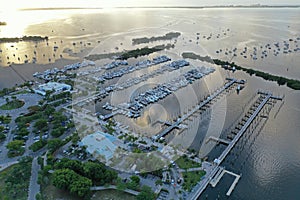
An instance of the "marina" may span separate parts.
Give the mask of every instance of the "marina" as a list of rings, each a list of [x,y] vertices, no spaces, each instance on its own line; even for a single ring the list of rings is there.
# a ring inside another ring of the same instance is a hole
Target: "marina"
[[[194,108],[191,111],[184,115],[180,118],[176,119],[178,120],[170,126],[165,129],[160,133],[154,136],[153,137],[154,140],[156,140],[166,136],[167,134],[175,128],[179,126],[180,124],[191,116],[197,111],[201,109],[207,105],[216,98],[223,92],[229,88],[234,84],[241,81],[239,81],[235,79],[230,79],[230,81],[224,84],[225,85],[214,92]]]
[[[297,186],[300,179],[298,142],[299,138],[299,65],[300,39],[298,18],[300,6],[246,5],[232,5],[205,7],[200,1],[195,8],[191,7],[155,6],[149,8],[139,7],[97,8],[77,8],[74,3],[67,8],[51,6],[40,9],[36,1],[32,7],[17,10],[11,9],[13,3],[9,3],[2,12],[4,23],[1,22],[0,66],[0,162],[3,180],[0,184],[0,196],[7,199],[28,197],[62,199],[84,198],[93,200],[104,198],[116,199],[116,195],[105,197],[106,193],[120,193],[122,199],[128,199],[123,192],[117,191],[119,184],[139,197],[144,194],[144,186],[149,187],[147,193],[143,198],[148,200],[247,199],[293,199],[300,195]],[[63,175],[58,179],[58,165],[65,166],[67,161],[85,166],[92,160],[92,166],[99,162],[99,167],[112,172],[112,180],[106,181],[109,191],[105,191],[102,181],[72,169],[76,173],[86,178],[86,185],[81,177],[62,190],[52,181],[41,184],[38,180],[64,180]],[[71,186],[92,193],[83,197],[69,190]],[[31,156],[33,161],[28,160],[28,173],[23,173],[22,160]],[[30,41],[22,37],[46,37],[48,40]],[[40,173],[44,166],[51,167],[51,173]],[[11,179],[14,173],[20,174],[20,179]],[[104,189],[100,195],[94,188]]]
[[[139,117],[143,108],[150,104],[158,101],[165,98],[169,95],[173,93],[183,87],[185,87],[189,84],[191,84],[196,80],[202,78],[202,77],[214,72],[214,68],[208,69],[207,69],[203,66],[201,70],[194,69],[187,72],[181,76],[173,80],[168,83],[165,83],[157,86],[149,90],[144,93],[142,93],[135,97],[133,102],[130,102],[128,108],[131,110],[128,114],[129,117],[133,117],[135,118]],[[183,64],[182,67],[184,66]]]

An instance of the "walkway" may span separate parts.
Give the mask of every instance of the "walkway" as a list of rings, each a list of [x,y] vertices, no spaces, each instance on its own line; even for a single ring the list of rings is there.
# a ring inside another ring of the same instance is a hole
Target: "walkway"
[[[117,189],[117,187],[113,185],[107,187],[101,186],[95,186],[90,188],[90,190],[95,191],[105,190],[112,189]],[[130,194],[137,196],[140,192],[128,189],[124,189],[126,190],[121,190],[123,191]]]

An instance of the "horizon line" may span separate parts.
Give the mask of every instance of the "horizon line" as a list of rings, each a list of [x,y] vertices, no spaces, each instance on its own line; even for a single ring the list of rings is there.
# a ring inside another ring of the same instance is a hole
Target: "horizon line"
[[[279,5],[262,5],[256,4],[258,5],[253,4],[255,5],[222,5],[202,6],[125,6],[105,7],[40,7],[34,8],[36,7],[30,8],[20,8],[16,10],[20,10],[22,11],[31,10],[58,10],[87,9],[108,9],[106,8],[113,9],[122,9],[131,8],[129,9],[136,8],[170,8],[189,9],[194,9],[213,8],[290,8],[295,8],[300,7],[300,4],[291,4],[283,5],[285,4]]]

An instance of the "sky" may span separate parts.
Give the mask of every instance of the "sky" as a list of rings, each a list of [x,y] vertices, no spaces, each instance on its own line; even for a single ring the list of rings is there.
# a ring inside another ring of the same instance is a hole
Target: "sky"
[[[7,9],[33,8],[62,7],[111,7],[134,6],[194,6],[202,6],[225,5],[245,5],[256,4],[261,3],[259,4],[278,5],[293,5],[297,4],[300,5],[300,0],[0,0],[0,5],[4,5],[3,7]]]

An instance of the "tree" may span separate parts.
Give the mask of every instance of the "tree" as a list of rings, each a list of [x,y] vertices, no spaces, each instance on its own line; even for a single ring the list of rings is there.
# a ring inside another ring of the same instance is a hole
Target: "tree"
[[[6,139],[6,135],[2,133],[0,133],[0,142]]]
[[[32,144],[29,148],[30,149],[34,152],[38,151],[39,150],[45,146],[46,145],[46,141],[42,140],[40,140]]]
[[[49,151],[53,153],[54,152],[59,148],[60,148],[63,143],[60,139],[51,139],[53,140],[49,140],[48,143],[48,149],[51,150]]]
[[[83,197],[88,194],[92,185],[92,181],[89,179],[78,174],[72,170],[68,169],[58,169],[60,170],[56,170],[53,175],[53,185],[61,189],[69,190],[71,193],[76,194],[80,197]]]
[[[151,188],[147,186],[143,186],[140,193],[137,196],[137,200],[154,200],[156,199],[156,195],[155,194],[151,189]]]
[[[58,127],[60,128],[54,128],[56,129],[52,130],[51,135],[54,137],[58,137],[62,135],[64,133],[65,129],[62,127]]]
[[[105,173],[105,183],[103,184],[107,183],[111,183],[115,180],[116,180],[118,176],[116,172],[111,170],[106,170]]]
[[[7,144],[7,149],[14,151],[19,151],[21,150],[24,143],[24,141],[20,140],[14,140]]]
[[[40,130],[45,128],[46,126],[47,128],[47,120],[43,119],[39,119],[38,122],[37,120],[34,126],[36,129]]]
[[[69,169],[74,171],[79,174],[84,174],[83,171],[83,166],[81,162],[76,160],[71,160],[67,158],[64,158],[59,161],[55,163],[55,169]]]
[[[92,181],[89,179],[85,177],[81,176],[79,176],[79,178],[73,182],[71,183],[70,188],[70,192],[74,194],[76,194],[80,197],[84,197],[85,196],[90,192],[90,188],[92,185]]]
[[[0,126],[0,132],[3,132],[5,128],[2,126]]]
[[[55,108],[52,107],[54,106],[51,106],[47,105],[44,111],[44,113],[48,116],[54,113],[55,112]]]
[[[69,189],[69,187],[73,181],[77,180],[78,176],[73,170],[67,169],[58,169],[60,170],[56,170],[53,174],[53,185],[59,188],[60,189]]]
[[[25,136],[29,134],[29,130],[28,132],[27,128],[24,127],[18,130],[18,135],[23,136]]]
[[[104,172],[106,171],[105,167],[102,163],[86,162],[85,164],[84,162],[83,170],[86,177],[87,177],[94,181],[92,182],[98,183],[105,179],[105,175]]]
[[[129,178],[134,182],[138,184],[140,183],[140,178],[138,176],[134,175]]]

